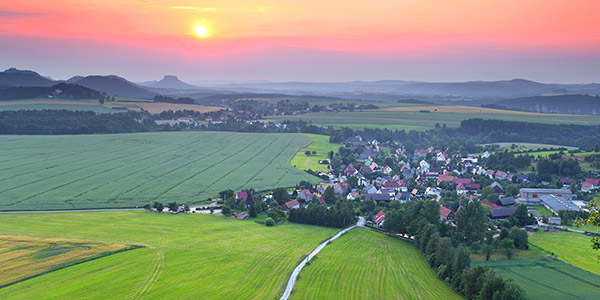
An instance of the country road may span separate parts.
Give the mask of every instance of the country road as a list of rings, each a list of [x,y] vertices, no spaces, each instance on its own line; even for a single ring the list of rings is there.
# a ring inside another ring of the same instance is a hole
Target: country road
[[[280,300],[287,300],[291,294],[297,277],[302,269],[306,264],[308,262],[316,255],[331,241],[336,239],[348,231],[358,226],[363,227],[365,223],[365,219],[363,217],[359,217],[359,220],[356,225],[352,226],[341,231],[326,241],[322,243],[314,250],[304,259],[302,261],[294,270],[291,275],[285,290]]]
[[[117,211],[127,211],[144,210],[144,208],[120,208],[115,209],[92,209],[70,210],[49,210],[27,211],[0,211],[0,214],[19,214],[40,213],[59,213],[80,212],[96,212]]]

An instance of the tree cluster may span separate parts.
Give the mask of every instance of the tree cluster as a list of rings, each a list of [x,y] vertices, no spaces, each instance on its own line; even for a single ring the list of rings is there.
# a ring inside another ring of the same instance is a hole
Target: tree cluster
[[[348,201],[344,203],[338,201],[336,204],[328,208],[324,205],[313,203],[306,207],[301,206],[297,209],[291,209],[288,217],[288,221],[292,222],[308,224],[340,228],[344,228],[356,223],[357,219],[352,202]]]

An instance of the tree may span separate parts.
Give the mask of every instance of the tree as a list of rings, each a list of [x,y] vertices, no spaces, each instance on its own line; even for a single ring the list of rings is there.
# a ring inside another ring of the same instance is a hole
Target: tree
[[[265,219],[265,222],[266,226],[274,226],[276,223],[274,219],[269,217]]]
[[[104,97],[103,96],[99,98],[99,102],[101,105],[105,103]]]
[[[168,207],[170,211],[174,212],[178,210],[178,206],[176,202],[170,202],[169,204],[168,202]]]
[[[485,300],[490,300],[495,299],[494,294],[504,289],[505,287],[504,280],[500,277],[496,275],[494,275],[486,281],[483,285],[479,296],[478,299]]]
[[[524,204],[519,204],[513,214],[518,221],[518,224],[514,224],[519,226],[520,227],[527,225],[535,224],[535,217],[531,217],[528,213],[527,208]]]
[[[187,212],[191,211],[190,210],[189,204],[188,206],[187,203],[184,207],[184,211]]]
[[[212,206],[210,209],[210,214],[212,215],[214,213],[214,209]]]
[[[157,211],[158,212],[162,212],[164,208],[164,205],[162,203],[158,202],[154,202],[153,206]]]
[[[306,156],[310,156],[311,154],[312,153],[308,150],[306,150],[305,153]]]
[[[282,205],[286,202],[289,201],[289,195],[287,191],[287,189],[281,187],[274,190],[273,191],[273,198],[278,204]]]
[[[600,152],[600,146],[597,142],[594,147],[594,152]]]
[[[466,247],[461,245],[456,250],[452,266],[452,270],[454,274],[454,276],[460,276],[460,275],[463,271],[464,270],[469,267],[471,262],[469,249]]]
[[[465,274],[464,279],[464,292],[465,298],[470,299],[476,299],[485,283],[487,282],[489,278],[493,276],[493,271],[491,271],[487,268],[482,266],[477,266],[472,268]]]
[[[257,212],[256,209],[255,204],[251,204],[249,209],[249,213],[250,217],[255,217],[257,216]]]
[[[222,209],[222,214],[226,216],[232,215],[231,214],[231,208],[228,206],[224,206]]]
[[[334,204],[336,200],[334,189],[330,186],[325,189],[323,196],[326,203],[332,205],[330,204]]]
[[[483,253],[485,254],[486,260],[489,260],[491,257],[492,252],[493,254],[493,247],[492,249],[491,245],[485,245],[483,248]]]
[[[511,259],[513,255],[514,240],[510,239],[511,238],[507,238],[501,241],[501,247],[505,249],[505,253],[507,257],[507,259]]]
[[[597,198],[595,198],[588,202],[588,208],[590,213],[588,217],[577,222],[577,226],[582,226],[590,224],[594,226],[600,226],[600,204]],[[600,237],[595,236],[591,240],[591,245],[594,250],[600,250]],[[600,254],[599,257],[600,260]]]
[[[513,226],[510,232],[509,238],[513,240],[514,242],[514,246],[518,249],[527,249],[528,247],[528,236],[526,231],[522,230],[515,226]]]
[[[475,200],[463,200],[461,204],[463,209],[458,210],[455,216],[456,226],[457,232],[462,240],[470,244],[477,241],[482,241],[487,228],[487,220],[484,209],[479,201]]]

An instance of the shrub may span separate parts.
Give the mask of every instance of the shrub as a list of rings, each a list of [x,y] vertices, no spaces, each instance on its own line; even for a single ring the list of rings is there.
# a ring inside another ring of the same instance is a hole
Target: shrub
[[[266,226],[274,226],[275,224],[275,222],[273,218],[268,217],[268,218],[265,219],[265,222]]]

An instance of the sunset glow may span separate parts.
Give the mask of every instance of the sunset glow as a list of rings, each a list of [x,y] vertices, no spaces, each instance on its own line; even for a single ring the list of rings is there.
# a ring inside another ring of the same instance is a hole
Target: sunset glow
[[[592,81],[600,77],[600,19],[596,16],[600,8],[600,2],[593,0],[532,0],[528,1],[508,0],[477,1],[473,0],[440,1],[424,0],[381,1],[374,5],[370,2],[350,0],[343,3],[309,0],[300,2],[289,0],[258,2],[241,0],[223,1],[101,1],[33,0],[0,3],[0,52],[3,56],[2,67],[34,68],[60,78],[95,69],[108,74],[119,73],[143,80],[151,79],[161,75],[157,68],[166,68],[186,78],[245,80],[249,79],[294,80],[410,79],[437,80],[501,79],[523,77],[545,81]],[[62,66],[69,61],[70,70],[55,71],[57,66]],[[123,61],[137,67],[124,69]],[[314,68],[327,66],[326,71]]]

